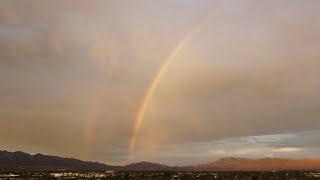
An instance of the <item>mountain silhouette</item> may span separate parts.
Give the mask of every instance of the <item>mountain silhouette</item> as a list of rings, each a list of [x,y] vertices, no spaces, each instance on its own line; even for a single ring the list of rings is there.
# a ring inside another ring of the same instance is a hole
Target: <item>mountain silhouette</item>
[[[320,159],[296,159],[274,158],[265,158],[255,159],[237,158],[232,157],[228,158],[223,158],[214,162],[197,165],[192,167],[198,170],[203,170],[236,171],[262,171],[283,170],[311,170],[320,169]]]
[[[31,155],[20,151],[14,152],[0,151],[0,168],[5,169],[24,169],[47,170],[64,170],[62,169],[69,170],[98,170],[113,169],[114,167],[103,164],[103,163],[83,161],[71,158],[65,158],[40,154]]]
[[[144,162],[134,163],[122,166],[114,166],[96,162],[82,161],[77,159],[39,154],[32,155],[19,151],[14,152],[0,151],[0,169],[5,170],[11,170],[15,169],[24,170],[44,170],[48,171],[53,170],[91,170],[89,171],[102,170],[127,171],[262,171],[285,170],[320,170],[320,159],[296,159],[274,158],[267,158],[253,159],[230,157],[223,158],[212,162],[188,166],[175,167],[149,162]]]

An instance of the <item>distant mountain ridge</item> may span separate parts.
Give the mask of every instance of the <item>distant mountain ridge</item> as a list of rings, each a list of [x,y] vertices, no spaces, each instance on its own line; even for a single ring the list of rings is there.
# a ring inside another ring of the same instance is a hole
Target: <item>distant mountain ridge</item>
[[[214,162],[196,165],[192,167],[198,170],[206,170],[229,171],[262,171],[283,170],[316,170],[320,169],[320,159],[296,159],[274,158],[264,158],[256,159],[236,158],[223,158]]]
[[[126,165],[121,167],[121,170],[126,171],[171,171],[175,170],[174,167],[172,167],[160,164],[148,162],[141,162],[137,163],[134,163]]]
[[[131,171],[261,171],[284,170],[320,170],[320,159],[296,159],[274,158],[269,158],[253,159],[229,157],[223,158],[213,162],[187,166],[175,167],[149,162],[144,162],[134,163],[123,166],[112,166],[97,162],[83,161],[71,158],[65,158],[40,154],[31,155],[20,151],[15,152],[1,151],[0,149],[0,169],[9,170],[15,169],[36,170],[88,170],[92,171],[97,170]]]
[[[103,164],[103,163],[83,161],[71,158],[65,158],[40,154],[31,155],[20,151],[12,152],[4,151],[0,151],[0,169],[25,169],[48,170],[58,170],[62,169],[71,170],[98,170],[113,169],[114,167]]]

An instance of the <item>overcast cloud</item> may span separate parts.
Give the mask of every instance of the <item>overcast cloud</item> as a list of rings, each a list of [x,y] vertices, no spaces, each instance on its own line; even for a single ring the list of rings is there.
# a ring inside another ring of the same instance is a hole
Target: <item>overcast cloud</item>
[[[21,150],[33,153],[37,152],[119,164],[136,161],[149,160],[171,164],[190,164],[226,156],[253,157],[277,156],[286,157],[315,157],[319,155],[320,101],[320,14],[319,10],[320,2],[316,0],[271,0],[265,1],[243,0],[234,1],[206,0],[123,1],[75,0],[40,1],[2,0],[0,7],[0,149]],[[166,70],[159,83],[147,110],[138,135],[136,149],[132,152],[127,151],[127,145],[130,138],[134,120],[150,83],[164,60],[184,37],[197,25],[199,29]]]

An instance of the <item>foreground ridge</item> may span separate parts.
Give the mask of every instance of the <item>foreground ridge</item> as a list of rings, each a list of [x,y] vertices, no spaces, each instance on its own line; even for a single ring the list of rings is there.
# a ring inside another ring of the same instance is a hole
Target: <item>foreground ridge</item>
[[[62,157],[39,154],[32,155],[21,151],[12,152],[6,151],[0,151],[0,169],[4,170],[13,169],[38,170],[44,170],[48,171],[53,170],[88,170],[93,171],[98,170],[127,171],[262,171],[285,170],[316,170],[320,169],[320,159],[297,159],[275,158],[268,158],[252,159],[232,157],[226,157],[212,162],[188,166],[169,166],[161,164],[149,162],[144,162],[134,163],[122,166],[114,166],[96,162],[84,161],[72,158],[66,158]]]

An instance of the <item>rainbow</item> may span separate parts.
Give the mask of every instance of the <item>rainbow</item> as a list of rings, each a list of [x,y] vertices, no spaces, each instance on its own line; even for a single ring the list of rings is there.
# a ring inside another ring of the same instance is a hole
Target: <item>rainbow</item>
[[[151,82],[150,86],[147,89],[136,117],[134,121],[131,136],[129,140],[128,147],[129,151],[133,151],[135,147],[136,142],[138,133],[145,115],[147,108],[160,81],[165,73],[167,69],[170,65],[176,58],[179,53],[183,50],[193,36],[199,30],[202,25],[208,18],[213,11],[208,10],[204,15],[204,18],[201,18],[201,21],[188,32],[171,52],[167,58],[165,58],[165,59],[158,70],[155,74],[155,76]],[[211,9],[209,5],[208,7]]]
[[[191,37],[194,33],[194,31],[190,31],[192,32],[187,33],[170,54],[164,61],[158,70],[150,85],[147,89],[146,93],[143,99],[135,120],[134,119],[134,124],[132,129],[132,133],[129,142],[128,147],[131,152],[133,150],[135,146],[138,133],[145,115],[146,110],[160,81],[162,77],[165,73],[168,67],[186,45]]]
[[[86,148],[85,150],[88,155],[90,154],[92,149],[96,146],[96,134],[97,126],[101,118],[103,111],[104,106],[105,108],[105,104],[102,102],[104,101],[99,101],[93,109],[93,110],[91,113],[92,118],[87,121],[86,122],[86,128],[87,126],[84,136],[85,134],[85,138]]]
[[[86,127],[84,135],[85,137],[85,147],[86,147],[85,151],[88,155],[90,154],[92,149],[94,149],[97,144],[96,137],[96,133],[98,125],[102,117],[104,109],[107,105],[105,101],[106,101],[107,97],[107,94],[103,94],[99,99],[93,108],[93,111],[91,111],[89,116],[91,117],[85,123],[85,127]],[[113,78],[113,69],[111,69],[107,72],[109,79]],[[108,89],[105,84],[104,89]],[[114,64],[118,62],[116,61],[114,61]]]
[[[185,34],[183,38],[179,41],[177,45],[171,52],[168,57],[166,57],[155,74],[155,75],[147,89],[146,92],[133,123],[131,134],[128,145],[128,149],[131,151],[134,150],[136,144],[137,136],[146,112],[147,108],[160,81],[170,65],[176,58],[178,55],[185,47],[193,36],[201,26],[202,22],[209,17],[210,11],[207,11],[205,18],[202,18],[201,22],[196,26],[193,27],[190,31]],[[86,122],[86,126],[85,139],[88,149],[88,153],[96,144],[95,137],[95,133],[97,126],[99,120],[103,111],[103,107],[106,105],[102,102],[99,102],[92,113],[92,117]],[[110,76],[111,78],[113,73],[111,69]]]

